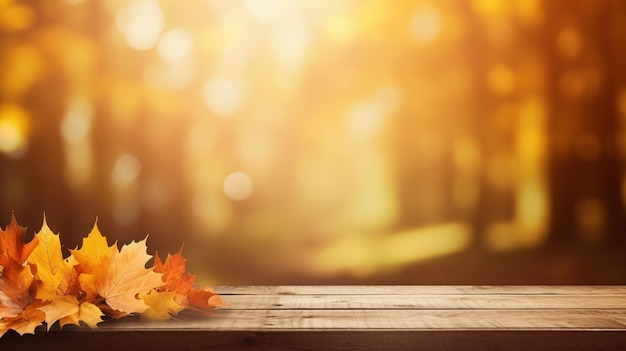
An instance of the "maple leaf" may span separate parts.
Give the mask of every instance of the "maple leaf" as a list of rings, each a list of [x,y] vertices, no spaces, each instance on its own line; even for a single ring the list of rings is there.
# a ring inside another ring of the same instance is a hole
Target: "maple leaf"
[[[81,314],[81,311],[89,306],[82,306],[83,302],[79,301],[78,271],[74,268],[78,263],[72,256],[64,260],[59,235],[52,232],[48,226],[44,215],[43,226],[35,236],[39,241],[39,245],[34,249],[29,257],[29,264],[34,267],[35,275],[37,280],[35,297],[49,303],[39,308],[45,315],[45,320],[48,329],[59,320],[61,320],[61,326],[68,324],[74,324],[79,325],[84,316],[86,324],[93,325],[101,321],[102,312],[100,311],[95,321],[92,314]]]
[[[113,253],[116,249],[115,245],[109,246],[106,239],[99,230],[96,222],[87,237],[83,238],[82,247],[79,249],[70,250],[72,256],[78,264],[77,269],[80,273],[90,273],[97,269],[102,265],[103,261],[107,260]]]
[[[37,298],[44,300],[51,300],[58,296],[77,295],[78,287],[78,273],[74,266],[78,263],[74,260],[64,259],[62,254],[61,243],[58,234],[54,234],[48,226],[44,216],[44,220],[41,230],[34,236],[39,240],[39,245],[34,249],[29,257],[29,264],[36,266],[35,274],[40,283],[37,293]]]
[[[96,295],[103,299],[107,306],[116,311],[127,314],[144,312],[149,306],[142,300],[137,298],[137,294],[148,292],[163,285],[161,274],[145,268],[147,261],[152,258],[147,252],[146,239],[125,245],[118,251],[116,244],[110,247],[95,225],[93,230],[83,242],[81,249],[70,251],[78,263],[77,269],[82,272],[79,278],[79,284],[88,296],[92,297]]]
[[[140,315],[142,319],[153,320],[165,320],[171,318],[171,316],[177,314],[186,307],[178,303],[176,298],[177,294],[172,291],[162,291],[152,290],[146,294],[140,294],[139,297],[150,307]]]
[[[26,334],[34,334],[35,330],[44,320],[44,313],[38,309],[44,304],[41,300],[34,300],[32,303],[25,307],[23,311],[17,315],[12,317],[4,318],[0,321],[0,337],[4,335],[10,329],[14,330],[21,335]]]
[[[211,315],[211,310],[217,307],[223,306],[224,304],[220,297],[212,288],[208,287],[204,287],[202,288],[192,288],[188,293],[188,304],[186,308],[194,312],[205,315]]]
[[[48,303],[38,308],[38,310],[44,312],[46,325],[48,330],[57,321],[63,318],[77,314],[79,310],[79,302],[75,296],[59,296],[54,298]]]
[[[44,317],[43,312],[36,310],[44,303],[40,300],[36,300],[31,292],[34,285],[34,278],[29,267],[10,259],[4,268],[0,277],[0,337],[11,328],[21,334],[30,333],[34,333],[34,329],[44,321]]]
[[[210,287],[194,288],[195,275],[186,272],[186,260],[182,257],[182,247],[175,255],[168,255],[164,264],[156,253],[155,256],[155,272],[163,273],[163,278],[165,285],[158,289],[161,291],[171,291],[176,293],[177,297],[177,302],[182,305],[187,309],[200,314],[210,315],[210,311],[216,307],[222,306],[223,302],[217,293],[214,292]]]
[[[17,316],[32,302],[32,298],[30,291],[33,284],[33,276],[29,267],[23,265],[11,259],[4,268],[0,277],[0,319]]]
[[[43,313],[35,309],[42,304],[40,300],[35,300],[32,293],[34,285],[34,277],[29,266],[25,264],[30,254],[38,245],[38,239],[33,239],[28,243],[24,243],[25,228],[18,225],[14,215],[12,215],[11,222],[4,230],[0,230],[0,337],[10,329],[14,329],[21,334],[34,332],[35,328],[43,322]]]
[[[189,289],[193,287],[195,280],[195,275],[186,273],[186,261],[182,255],[182,247],[175,255],[168,254],[164,263],[162,261],[157,253],[155,253],[154,260],[154,268],[155,272],[163,273],[163,277],[164,285],[158,290],[165,291],[173,291],[179,294],[186,295]]]
[[[3,231],[0,227],[0,266],[5,268],[10,264],[9,260],[13,260],[21,264],[25,262],[32,251],[38,244],[38,240],[35,238],[28,243],[24,243],[24,236],[26,229],[18,224],[14,215],[12,214],[10,223]]]
[[[137,293],[148,292],[163,285],[162,274],[154,272],[153,269],[146,269],[145,264],[153,257],[147,254],[146,238],[145,240],[124,245],[120,251],[115,253],[111,258],[105,274],[99,275],[97,282],[97,288],[98,292],[105,300],[110,307],[116,310],[129,313],[141,312],[145,311],[148,307],[142,300],[136,298]]]
[[[102,322],[103,311],[97,306],[89,302],[81,302],[78,306],[78,311],[75,313],[67,316],[60,319],[60,323],[61,327],[68,324],[80,325],[80,322],[84,322],[88,326],[91,328],[97,328],[98,323]]]

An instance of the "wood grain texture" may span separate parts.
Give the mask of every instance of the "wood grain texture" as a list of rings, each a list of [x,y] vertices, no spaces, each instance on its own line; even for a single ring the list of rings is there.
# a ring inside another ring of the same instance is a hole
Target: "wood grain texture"
[[[336,349],[347,350],[452,349],[475,350],[493,349],[522,350],[549,350],[626,349],[626,286],[320,286],[248,286],[244,287],[220,287],[216,289],[229,305],[216,311],[212,318],[182,317],[178,320],[161,323],[146,323],[133,318],[103,323],[98,330],[71,327],[61,330],[54,328],[49,332],[38,330],[37,335],[19,336],[11,332],[0,339],[0,350],[145,350],[315,350]]]
[[[605,295],[609,294],[626,295],[626,285],[622,286],[603,285],[597,286],[547,286],[543,285],[521,286],[444,286],[408,285],[361,286],[357,285],[342,286],[337,284],[330,286],[225,286],[217,287],[216,291],[223,295],[239,294],[248,295],[309,295],[313,294],[334,295],[457,295],[504,295],[508,294],[521,295]]]
[[[314,309],[361,309],[365,310],[376,309],[393,310],[416,309],[482,309],[497,310],[520,309],[548,309],[552,310],[565,309],[626,309],[626,297],[619,295],[595,295],[591,298],[587,295],[569,295],[565,296],[553,295],[447,295],[443,296],[437,295],[326,295],[314,294],[312,295],[231,295],[222,297],[230,305],[223,308],[228,309],[262,310],[283,309],[295,309],[299,310]]]

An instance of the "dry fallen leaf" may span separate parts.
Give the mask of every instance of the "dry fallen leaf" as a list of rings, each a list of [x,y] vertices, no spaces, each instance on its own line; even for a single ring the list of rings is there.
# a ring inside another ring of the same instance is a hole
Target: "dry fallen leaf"
[[[145,266],[151,256],[147,254],[146,238],[142,241],[124,245],[119,252],[115,246],[112,252],[99,268],[93,271],[95,290],[104,300],[107,305],[113,309],[127,314],[144,312],[148,307],[143,300],[136,298],[136,294],[147,293],[163,285],[162,274],[156,273],[151,269],[146,269]]]
[[[10,224],[3,231],[0,227],[0,265],[5,268],[9,265],[9,261],[13,260],[21,264],[25,262],[32,251],[38,244],[38,240],[36,238],[28,243],[24,243],[24,236],[26,229],[18,224],[14,215],[12,215]]]
[[[195,275],[186,272],[186,262],[182,255],[182,248],[176,254],[167,256],[165,263],[162,262],[158,254],[155,254],[155,271],[163,273],[163,278],[165,285],[158,289],[161,291],[174,291],[177,297],[177,302],[189,310],[200,314],[209,315],[212,309],[223,305],[222,301],[216,293],[212,289],[207,287],[198,289],[194,287],[195,279]]]
[[[102,265],[102,261],[106,260],[112,254],[113,246],[109,247],[106,239],[100,232],[96,223],[86,238],[83,238],[81,249],[69,250],[74,258],[79,263],[77,270],[81,273],[91,273]]]
[[[38,309],[45,313],[45,319],[48,329],[58,320],[62,326],[69,324],[79,325],[81,320],[90,325],[94,325],[101,321],[102,312],[96,317],[88,315],[81,319],[81,305],[89,302],[79,301],[78,272],[75,267],[78,263],[72,256],[64,260],[59,236],[53,233],[48,226],[44,216],[44,222],[42,227],[35,237],[39,240],[39,244],[32,252],[29,258],[29,264],[35,268],[37,281],[36,298],[49,302]]]
[[[0,337],[11,328],[20,334],[34,333],[35,328],[43,322],[44,318],[43,313],[36,309],[42,305],[41,300],[37,300],[33,293],[35,282],[31,269],[26,263],[29,255],[37,246],[39,241],[35,238],[28,243],[24,243],[25,228],[18,225],[13,215],[10,223],[4,230],[0,230],[0,332]]]
[[[139,297],[145,302],[149,309],[140,314],[142,319],[155,320],[164,320],[168,319],[182,311],[185,307],[176,301],[176,293],[171,291],[162,291],[152,290],[148,293],[140,294]]]
[[[158,289],[162,291],[172,291],[179,295],[186,296],[188,291],[192,288],[195,281],[195,276],[186,272],[186,262],[182,255],[182,248],[175,255],[168,254],[168,255],[164,264],[157,253],[155,253],[154,260],[154,266],[155,272],[163,273],[163,280],[165,284]]]
[[[44,313],[38,309],[44,304],[41,300],[34,300],[27,306],[26,306],[22,312],[16,316],[4,318],[0,321],[0,337],[5,334],[9,330],[13,330],[21,335],[28,334],[34,334],[36,328],[42,324],[44,320]]]

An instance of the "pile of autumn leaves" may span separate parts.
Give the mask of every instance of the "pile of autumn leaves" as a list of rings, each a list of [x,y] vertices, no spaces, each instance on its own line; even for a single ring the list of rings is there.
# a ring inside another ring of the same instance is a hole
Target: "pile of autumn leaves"
[[[83,323],[94,329],[105,317],[116,318],[137,314],[144,318],[164,321],[184,310],[209,315],[212,309],[223,304],[220,298],[211,288],[194,288],[195,275],[185,272],[185,261],[180,251],[174,255],[169,255],[163,263],[156,253],[153,267],[146,268],[146,264],[153,257],[147,253],[146,239],[128,244],[119,249],[116,243],[110,246],[95,225],[78,249],[71,250],[67,258],[63,257],[59,236],[51,231],[45,220],[41,229],[29,243],[24,242],[25,228],[18,225],[14,215],[5,230],[0,229],[0,337],[12,329],[20,334],[34,333],[35,328],[45,323],[48,329],[58,321],[61,327],[70,324],[79,325]]]

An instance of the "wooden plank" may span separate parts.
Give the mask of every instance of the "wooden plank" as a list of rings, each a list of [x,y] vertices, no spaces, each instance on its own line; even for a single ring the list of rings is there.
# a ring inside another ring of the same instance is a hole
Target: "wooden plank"
[[[504,295],[508,294],[521,295],[626,295],[626,285],[614,286],[605,285],[597,286],[544,286],[540,285],[530,286],[424,286],[385,285],[381,286],[361,286],[357,285],[345,286],[334,285],[336,286],[224,286],[216,287],[216,291],[223,295],[241,294],[246,295],[342,295],[421,295],[457,295],[461,294],[476,295],[486,294],[491,295]]]
[[[594,329],[603,330],[626,330],[626,309],[612,310],[564,310],[554,311],[547,309],[537,310],[509,310],[505,311],[493,310],[244,310],[217,310],[215,317],[165,323],[124,322],[103,324],[102,330],[247,330],[251,331],[298,330],[318,331],[335,330],[430,330],[434,329],[453,330],[586,330]]]
[[[503,310],[514,309],[626,309],[626,296],[614,295],[598,295],[591,298],[587,295],[465,295],[229,295],[222,298],[229,305],[225,309],[245,310],[266,309],[377,309],[493,309]]]
[[[0,339],[0,350],[40,351],[45,350],[152,350],[266,350],[319,350],[334,349],[357,350],[444,349],[482,350],[487,349],[528,350],[624,349],[626,342],[626,286],[323,286],[253,286],[249,287],[220,287],[216,289],[230,306],[216,310],[214,318],[189,318],[183,315],[177,320],[160,323],[148,323],[132,318],[102,323],[99,329],[67,327],[61,331],[56,328],[49,332],[39,329],[36,336],[19,337],[11,331]]]

